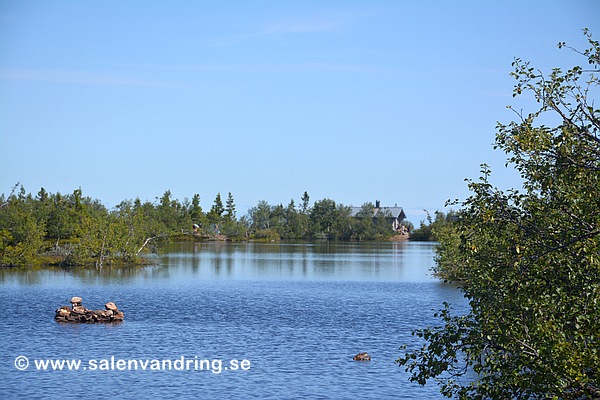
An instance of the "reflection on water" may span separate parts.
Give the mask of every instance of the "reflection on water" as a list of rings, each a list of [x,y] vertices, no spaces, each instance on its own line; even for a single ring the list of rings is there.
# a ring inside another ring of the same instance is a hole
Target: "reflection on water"
[[[28,269],[15,268],[11,269],[0,269],[0,283],[5,286],[16,285],[42,285],[53,286],[68,281],[74,281],[83,284],[129,284],[138,280],[158,279],[168,277],[168,265],[160,266],[140,267],[136,266],[124,267],[106,267],[102,269],[86,268],[74,268],[48,267]]]
[[[430,270],[433,265],[432,254],[432,244],[407,242],[343,243],[334,242],[304,243],[251,243],[207,242],[202,243],[181,242],[171,244],[162,255],[156,257],[154,265],[146,267],[106,267],[100,270],[81,268],[67,269],[55,267],[32,269],[0,269],[0,282],[4,285],[36,285],[43,284],[54,285],[71,279],[86,284],[146,284],[150,282],[167,280],[174,284],[183,284],[191,279],[280,280],[310,280],[416,282],[432,281]]]
[[[324,242],[315,244],[293,243],[275,243],[271,244],[253,243],[232,244],[228,243],[185,243],[175,244],[167,256],[171,268],[192,264],[192,274],[208,278],[224,277],[236,279],[298,279],[319,280],[323,279],[344,280],[409,281],[425,281],[431,279],[428,270],[432,267],[431,244],[399,242],[387,243],[341,243]]]

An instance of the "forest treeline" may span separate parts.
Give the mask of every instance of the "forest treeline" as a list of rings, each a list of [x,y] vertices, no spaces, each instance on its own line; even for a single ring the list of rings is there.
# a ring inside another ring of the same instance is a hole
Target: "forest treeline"
[[[320,239],[337,240],[383,240],[395,234],[390,223],[383,218],[372,219],[374,204],[366,202],[353,218],[351,208],[329,199],[317,200],[311,206],[309,194],[305,191],[298,207],[292,199],[288,205],[272,205],[262,200],[244,216],[237,218],[234,197],[229,192],[224,204],[219,192],[210,208],[205,212],[200,205],[200,194],[182,201],[173,198],[169,189],[155,201],[125,200],[110,210],[98,200],[84,196],[80,188],[69,194],[49,193],[42,187],[36,195],[26,192],[25,188],[17,184],[8,196],[0,195],[0,266],[17,266],[47,264],[57,264],[65,266],[92,265],[99,267],[117,262],[131,264],[143,263],[149,253],[157,252],[165,243],[174,239],[207,240],[267,240],[293,239],[312,240]],[[408,222],[404,222],[409,227],[413,226]]]

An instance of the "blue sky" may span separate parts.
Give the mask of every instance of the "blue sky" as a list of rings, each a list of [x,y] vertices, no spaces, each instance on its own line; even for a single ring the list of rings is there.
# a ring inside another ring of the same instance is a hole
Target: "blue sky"
[[[464,178],[478,178],[481,162],[492,165],[492,181],[501,188],[519,186],[517,174],[504,167],[505,155],[492,148],[497,120],[506,123],[516,118],[506,105],[533,112],[531,99],[512,98],[511,63],[517,56],[542,69],[579,65],[584,61],[569,50],[557,50],[559,40],[583,49],[586,43],[580,29],[589,27],[597,40],[600,36],[600,1],[59,1],[1,0],[0,5],[0,193],[8,194],[17,181],[35,195],[42,186],[49,192],[69,193],[77,189],[111,207],[126,199],[154,200],[168,190],[179,200],[200,194],[202,207],[208,211],[218,191],[225,198],[229,191],[234,195],[239,216],[260,200],[286,205],[308,191],[312,201],[329,198],[346,205],[359,206],[368,201],[404,207],[409,219],[416,224],[423,218],[423,209],[442,209],[446,200],[469,196]]]

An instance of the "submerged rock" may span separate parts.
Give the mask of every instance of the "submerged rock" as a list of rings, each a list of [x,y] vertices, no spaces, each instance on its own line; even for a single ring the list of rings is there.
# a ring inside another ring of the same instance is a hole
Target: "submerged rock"
[[[359,353],[355,356],[353,358],[354,361],[371,361],[371,356],[366,352],[361,352],[363,353]]]

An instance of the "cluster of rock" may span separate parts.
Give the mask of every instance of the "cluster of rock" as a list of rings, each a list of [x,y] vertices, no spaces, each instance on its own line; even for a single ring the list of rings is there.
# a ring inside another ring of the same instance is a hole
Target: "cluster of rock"
[[[359,353],[355,356],[353,358],[354,361],[371,361],[371,356],[366,352],[361,352],[363,353]]]
[[[109,302],[105,304],[105,310],[92,310],[85,308],[82,304],[82,297],[71,297],[71,306],[62,306],[56,310],[55,320],[59,322],[76,323],[102,323],[121,322],[124,317],[124,313],[118,309],[114,302]]]

